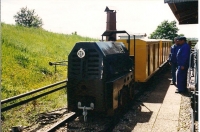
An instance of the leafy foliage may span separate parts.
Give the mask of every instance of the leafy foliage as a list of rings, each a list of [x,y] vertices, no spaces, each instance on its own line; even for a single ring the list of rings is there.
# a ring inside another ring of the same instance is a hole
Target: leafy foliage
[[[17,25],[20,25],[26,27],[35,27],[39,28],[37,27],[42,27],[43,23],[41,18],[37,15],[35,15],[35,10],[29,10],[26,6],[25,8],[21,8],[19,12],[18,11],[16,15],[14,15],[14,18]]]
[[[151,33],[149,38],[154,39],[168,39],[173,40],[175,36],[176,38],[178,35],[177,33],[179,29],[178,29],[176,25],[176,21],[167,22],[169,21],[167,20],[163,21],[160,25],[159,24],[156,30],[155,30],[152,34]]]
[[[177,36],[186,36],[184,34],[180,34]]]
[[[1,23],[2,31],[2,37],[1,41],[2,45],[2,80],[1,84],[5,89],[14,88],[21,93],[32,90],[39,87],[53,83],[57,81],[67,79],[67,68],[61,66],[57,68],[56,75],[54,67],[49,66],[49,62],[63,61],[67,59],[70,52],[76,42],[81,41],[97,41],[97,39],[93,39],[88,37],[83,37],[79,35],[75,35],[59,34],[46,31],[42,29],[24,27],[12,25]],[[2,92],[2,98],[4,99],[10,97],[14,95],[13,93],[6,93]],[[58,75],[59,73],[59,78],[55,79]],[[15,88],[19,86],[19,89]]]

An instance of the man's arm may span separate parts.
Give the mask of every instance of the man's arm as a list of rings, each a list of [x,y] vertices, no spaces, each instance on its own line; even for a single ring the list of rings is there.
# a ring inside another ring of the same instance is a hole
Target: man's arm
[[[190,48],[189,45],[185,45],[182,49],[182,53],[181,64],[181,68],[182,70],[186,68],[184,67],[187,67],[189,63],[190,52]]]

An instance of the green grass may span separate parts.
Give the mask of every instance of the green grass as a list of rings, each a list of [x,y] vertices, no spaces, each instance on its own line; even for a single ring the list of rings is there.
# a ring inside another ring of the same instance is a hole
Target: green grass
[[[1,98],[3,99],[7,98],[36,89],[40,87],[54,83],[63,80],[67,78],[67,66],[57,66],[57,72],[55,73],[53,66],[49,66],[49,62],[63,61],[68,59],[68,55],[76,42],[81,41],[94,41],[98,40],[87,37],[83,37],[78,35],[73,35],[59,34],[46,31],[42,29],[28,28],[2,23],[1,22],[2,32],[1,44],[2,48],[2,56],[1,60],[2,64],[2,70],[1,75],[2,79],[1,84]],[[31,112],[36,114],[47,109],[49,110],[57,108],[66,106],[66,93],[62,90],[55,93],[57,94],[52,94],[45,97],[37,100],[38,107],[44,106],[44,108],[39,108],[42,110],[35,110],[35,112]],[[30,125],[30,122],[28,122],[28,117],[24,118],[24,116],[17,114],[16,110],[19,110],[29,115],[29,117],[36,116],[31,114],[27,113],[34,110],[31,103],[30,103],[22,107],[3,113],[5,121],[2,127],[6,129],[11,126],[15,125],[20,122],[12,120],[8,120],[14,116],[18,117],[17,121],[23,118],[22,122],[20,120],[21,125]],[[43,104],[46,102],[50,103],[49,102],[50,98],[52,100],[49,107]],[[55,99],[57,99],[57,103]]]

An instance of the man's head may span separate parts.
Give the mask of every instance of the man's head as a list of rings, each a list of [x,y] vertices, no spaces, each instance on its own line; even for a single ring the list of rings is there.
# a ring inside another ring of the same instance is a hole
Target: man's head
[[[181,45],[185,43],[186,41],[186,37],[182,36],[178,38],[179,44]]]
[[[179,44],[178,37],[175,37],[174,40],[175,44],[178,45]]]

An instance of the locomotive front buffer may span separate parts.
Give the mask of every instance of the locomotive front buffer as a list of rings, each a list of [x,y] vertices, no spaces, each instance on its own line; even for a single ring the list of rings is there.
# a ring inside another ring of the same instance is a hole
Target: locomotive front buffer
[[[81,102],[78,102],[78,109],[83,109],[84,122],[88,121],[87,120],[87,110],[93,110],[94,108],[94,103],[90,103],[90,107],[86,107],[86,106],[81,107]]]

